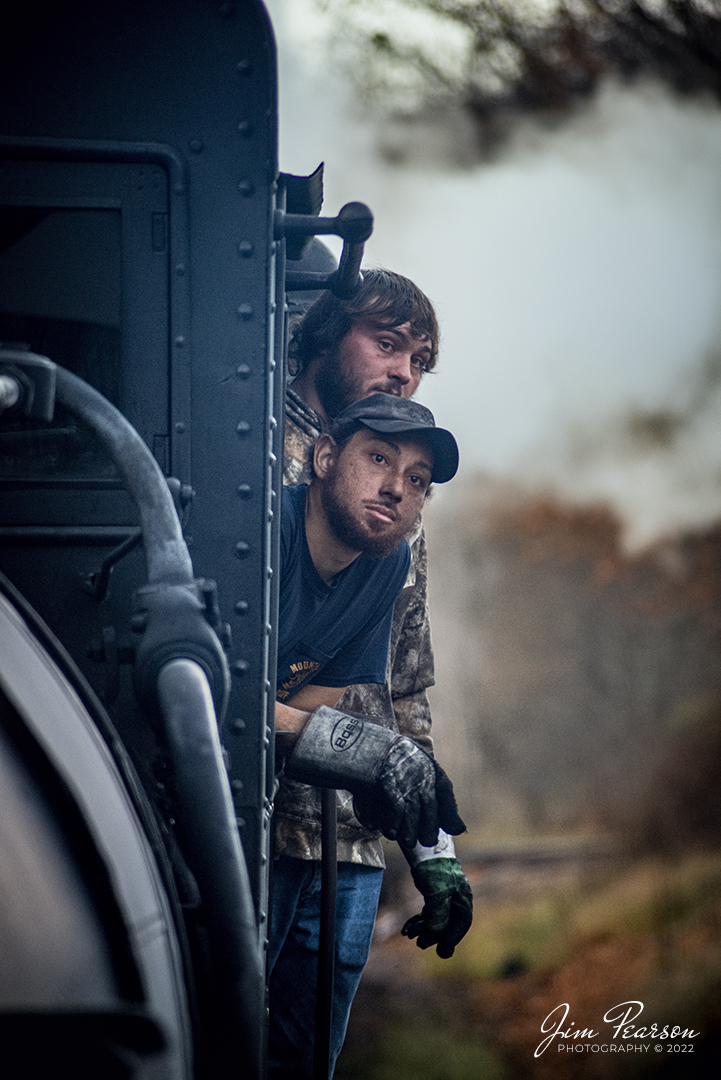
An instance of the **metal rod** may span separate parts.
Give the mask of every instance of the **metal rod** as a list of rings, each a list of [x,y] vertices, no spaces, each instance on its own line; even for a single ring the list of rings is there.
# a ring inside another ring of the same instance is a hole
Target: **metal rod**
[[[341,299],[349,299],[357,289],[361,281],[360,274],[360,267],[364,253],[364,244],[344,241],[340,262],[338,270],[329,276],[326,287],[336,296]]]
[[[198,885],[205,914],[205,925],[213,972],[214,1022],[217,1043],[207,1050],[226,1066],[231,1062],[248,1069],[247,1076],[260,1076],[264,1027],[262,1013],[264,974],[246,865],[239,837],[228,778],[224,764],[212,698],[206,675],[196,662],[178,658],[163,666],[158,677],[158,692],[177,790],[176,814],[183,852]]]
[[[134,536],[130,536],[111,552],[102,563],[99,570],[87,576],[89,590],[96,600],[102,601],[107,597],[112,569],[120,561],[136,547],[142,541],[142,534],[139,528]]]
[[[79,545],[96,546],[116,545],[141,536],[140,530],[134,526],[99,525],[95,526],[73,526],[23,525],[19,526],[3,525],[0,529],[0,544],[11,545],[16,543],[46,545]]]
[[[342,237],[344,241],[339,268],[323,281],[323,275],[312,275],[316,280],[308,284],[308,274],[303,274],[306,284],[300,284],[301,275],[296,275],[297,281],[291,276],[290,288],[327,288],[340,299],[347,299],[356,291],[360,282],[360,267],[364,252],[364,244],[373,232],[373,215],[365,204],[354,202],[345,205],[335,219],[304,215],[286,214],[282,211],[276,211],[275,228],[275,238],[298,236],[335,234]]]
[[[321,291],[327,289],[330,274],[325,272],[307,271],[288,271],[285,276],[285,288],[287,292],[296,291],[307,291],[316,290]]]
[[[332,1014],[334,989],[336,905],[337,885],[337,805],[335,789],[321,789],[321,905],[314,1055],[313,1080],[329,1080],[331,1068],[330,1061]]]
[[[334,219],[312,215],[287,214],[280,210],[276,211],[274,227],[276,239],[295,236],[336,235],[350,242],[361,243],[369,238],[373,230],[373,215],[365,203],[353,202],[345,205]]]

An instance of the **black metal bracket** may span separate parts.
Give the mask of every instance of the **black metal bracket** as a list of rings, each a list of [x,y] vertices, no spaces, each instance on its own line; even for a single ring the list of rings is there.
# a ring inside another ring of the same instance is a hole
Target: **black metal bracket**
[[[0,413],[7,409],[9,413],[50,421],[54,415],[56,366],[47,358],[28,351],[25,347],[0,346]]]
[[[290,214],[276,209],[274,225],[274,236],[276,240],[299,236],[332,235],[340,236],[344,242],[338,270],[327,276],[316,273],[292,272],[286,275],[286,290],[293,291],[311,289],[328,289],[341,299],[349,298],[360,284],[360,268],[366,240],[371,236],[373,229],[373,214],[364,203],[352,202],[345,205],[334,219],[312,215]]]
[[[142,531],[138,528],[107,555],[98,569],[83,576],[83,586],[96,600],[102,601],[107,598],[111,574],[113,567],[142,542]]]

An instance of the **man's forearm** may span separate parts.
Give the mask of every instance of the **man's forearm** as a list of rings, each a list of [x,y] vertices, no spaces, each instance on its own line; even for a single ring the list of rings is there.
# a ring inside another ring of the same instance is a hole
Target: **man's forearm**
[[[276,736],[284,738],[284,744],[288,747],[293,745],[306,725],[310,716],[309,712],[300,710],[276,701],[275,708],[275,722]]]
[[[290,698],[290,703],[275,702],[275,722],[276,734],[284,738],[284,747],[291,748],[305,727],[313,711],[321,705],[332,707],[336,706],[340,698],[345,693],[346,687],[327,687],[308,683]]]

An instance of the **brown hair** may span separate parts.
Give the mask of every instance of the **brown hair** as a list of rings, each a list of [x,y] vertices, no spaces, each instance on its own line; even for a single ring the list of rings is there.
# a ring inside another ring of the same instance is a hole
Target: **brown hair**
[[[293,329],[288,351],[291,373],[297,375],[304,371],[315,358],[324,353],[334,350],[359,319],[368,319],[382,326],[394,327],[409,323],[413,335],[420,338],[426,336],[430,339],[431,353],[423,368],[425,372],[432,370],[436,363],[439,340],[439,328],[433,305],[426,295],[409,279],[399,274],[381,269],[362,271],[362,284],[352,297],[342,300],[327,291],[322,293]]]
[[[324,433],[330,436],[334,442],[339,453],[343,449],[354,435],[359,430],[364,426],[359,420],[353,419],[345,419],[338,421],[333,421],[328,431]],[[311,477],[315,478],[314,455],[315,447],[317,439],[307,448],[307,467]]]

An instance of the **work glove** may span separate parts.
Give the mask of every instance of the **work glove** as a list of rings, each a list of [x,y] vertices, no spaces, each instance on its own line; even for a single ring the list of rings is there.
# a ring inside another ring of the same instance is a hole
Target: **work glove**
[[[436,945],[436,952],[443,959],[449,958],[453,955],[455,947],[464,937],[471,925],[473,901],[471,888],[459,862],[455,857],[452,839],[440,832],[438,844],[434,848],[417,846],[410,851],[403,850],[411,866],[412,877],[425,902],[421,913],[410,918],[403,927],[401,933],[411,939],[417,938],[417,945],[423,949]]]
[[[349,790],[353,796],[356,816],[364,827],[379,830],[388,838],[412,849],[417,842],[429,846],[436,844],[440,828],[453,836],[465,831],[465,825],[458,814],[451,782],[437,763],[411,740],[389,729],[325,706],[321,706],[314,711],[286,761],[285,772],[288,777],[315,786]]]

